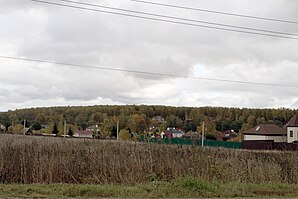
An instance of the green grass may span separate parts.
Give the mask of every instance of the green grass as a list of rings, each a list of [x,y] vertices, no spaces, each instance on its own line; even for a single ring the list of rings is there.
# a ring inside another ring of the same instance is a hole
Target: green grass
[[[10,197],[33,198],[67,198],[72,197],[95,198],[102,197],[125,198],[163,198],[167,197],[172,198],[192,198],[197,197],[201,198],[208,197],[227,197],[231,198],[236,197],[293,197],[298,196],[298,184],[280,184],[272,183],[261,184],[239,183],[227,183],[211,182],[191,177],[182,177],[184,178],[179,178],[171,182],[153,182],[141,184],[133,186],[119,185],[86,185],[64,184],[32,184],[28,185],[14,184],[0,184],[0,197]]]

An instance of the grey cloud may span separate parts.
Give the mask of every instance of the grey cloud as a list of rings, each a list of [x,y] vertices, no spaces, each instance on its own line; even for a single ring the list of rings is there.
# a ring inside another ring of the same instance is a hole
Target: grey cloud
[[[236,33],[150,21],[57,7],[25,1],[10,1],[6,0],[0,2],[0,10],[6,10],[1,13],[0,26],[7,31],[0,31],[0,53],[47,60],[61,62],[153,72],[186,76],[193,75],[194,66],[199,64],[205,66],[205,72],[196,75],[213,78],[298,85],[295,75],[297,71],[298,61],[297,55],[298,47],[295,40],[280,39]],[[101,102],[132,104],[155,104],[199,106],[206,105],[227,106],[272,107],[290,104],[297,95],[296,90],[283,88],[255,86],[186,79],[144,75],[128,73],[112,72],[54,65],[18,62],[0,62],[0,69],[8,75],[0,78],[0,88],[4,88],[0,103],[9,108],[19,107],[21,103],[31,106],[33,102],[46,105],[59,104],[66,104],[103,103]],[[269,2],[237,0],[229,0],[224,2],[219,0],[183,2],[167,0],[166,3],[181,4],[194,7],[246,14],[289,19],[294,19],[298,17],[297,9],[298,3],[292,0],[284,1],[280,0]],[[298,26],[221,16],[145,5],[117,0],[113,1],[89,1],[89,2],[145,11],[211,21],[291,32],[297,32]]]

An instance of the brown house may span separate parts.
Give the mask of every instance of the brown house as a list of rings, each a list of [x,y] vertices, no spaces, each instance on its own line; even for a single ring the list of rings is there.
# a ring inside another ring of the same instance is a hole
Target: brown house
[[[287,135],[286,131],[282,128],[274,124],[263,124],[256,126],[244,132],[244,139],[245,141],[250,140],[267,141],[282,142],[286,142],[287,140]]]
[[[298,114],[295,114],[291,119],[286,125],[287,131],[287,142],[290,143],[297,142],[298,140]]]

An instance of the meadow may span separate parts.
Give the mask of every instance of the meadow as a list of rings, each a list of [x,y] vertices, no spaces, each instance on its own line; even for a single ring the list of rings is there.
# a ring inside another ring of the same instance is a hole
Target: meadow
[[[101,185],[116,184],[133,186],[141,183],[158,182],[170,182],[185,176],[189,176],[210,182],[231,183],[278,183],[297,184],[298,180],[298,159],[297,152],[257,151],[248,151],[236,149],[212,148],[204,148],[196,146],[166,145],[157,145],[148,143],[105,141],[78,139],[43,137],[7,135],[0,135],[0,183],[9,184],[13,183],[20,184],[51,184],[56,183],[79,184],[97,184]]]

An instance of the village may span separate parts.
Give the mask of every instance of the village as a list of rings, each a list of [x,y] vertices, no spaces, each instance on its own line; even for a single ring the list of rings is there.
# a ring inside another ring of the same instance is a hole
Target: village
[[[166,126],[166,122],[164,118],[160,116],[156,116],[152,118],[157,126],[151,126],[144,130],[137,132],[130,129],[119,129],[119,121],[117,122],[116,129],[113,127],[114,132],[110,132],[109,136],[103,138],[103,129],[99,124],[88,126],[84,129],[78,128],[75,130],[67,126],[66,121],[63,125],[63,132],[59,132],[57,125],[55,124],[48,134],[43,132],[51,127],[42,123],[39,130],[33,130],[32,126],[28,127],[24,124],[23,129],[19,124],[19,132],[13,131],[13,128],[8,128],[8,132],[3,124],[0,127],[2,133],[39,136],[73,138],[94,139],[123,140],[140,141],[149,140],[156,143],[163,143],[162,139],[169,143],[195,143],[186,141],[191,140],[196,140],[195,144],[203,146],[205,141],[205,145],[208,146],[208,141],[214,141],[210,146],[229,147],[233,143],[235,143],[232,148],[238,148],[258,150],[270,150],[274,149],[281,150],[298,150],[297,144],[298,142],[298,114],[295,114],[286,125],[282,127],[275,124],[265,122],[248,129],[243,132],[237,132],[233,129],[230,129],[223,132],[218,131],[212,132],[208,131],[203,121],[201,126],[196,128],[193,119],[186,119],[183,123],[182,127],[180,128]],[[185,140],[185,142],[181,142],[181,140]]]

